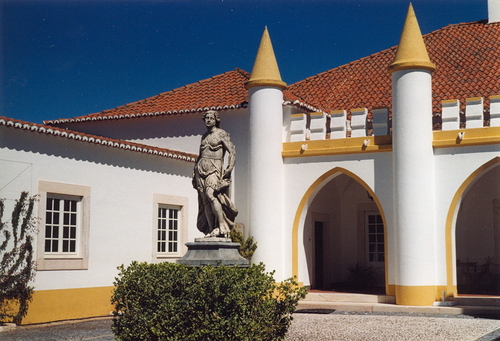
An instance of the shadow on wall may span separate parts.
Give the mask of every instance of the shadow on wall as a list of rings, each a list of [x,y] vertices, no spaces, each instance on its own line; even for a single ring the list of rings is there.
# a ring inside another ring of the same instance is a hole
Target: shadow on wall
[[[53,136],[16,129],[6,128],[1,128],[3,137],[3,147],[14,150],[21,151],[30,152],[43,155],[52,156],[81,161],[85,161],[93,163],[160,173],[165,173],[185,177],[191,177],[192,173],[193,163],[186,161],[132,151],[86,142],[70,140],[63,137]]]

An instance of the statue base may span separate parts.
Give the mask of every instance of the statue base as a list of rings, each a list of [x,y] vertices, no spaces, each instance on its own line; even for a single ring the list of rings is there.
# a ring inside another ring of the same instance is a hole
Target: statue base
[[[242,257],[239,253],[238,249],[240,245],[239,243],[233,243],[230,238],[206,237],[208,238],[196,238],[194,242],[189,242],[185,244],[188,248],[187,253],[177,261],[177,263],[197,267],[206,265],[217,266],[226,266],[249,267],[249,261]]]

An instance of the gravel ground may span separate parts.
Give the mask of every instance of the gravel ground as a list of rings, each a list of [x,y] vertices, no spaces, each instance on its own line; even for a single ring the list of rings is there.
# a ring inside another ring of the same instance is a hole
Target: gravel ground
[[[500,340],[500,320],[482,319],[460,316],[439,316],[404,314],[364,314],[337,313],[333,314],[294,314],[294,319],[286,340],[291,341],[347,340],[366,341],[414,341],[461,341],[476,340],[487,341]]]
[[[347,341],[351,340],[362,341],[376,340],[387,341],[395,340],[400,341],[414,340],[423,341],[451,341],[455,340],[464,341],[472,340],[487,341],[500,340],[500,320],[496,319],[475,318],[462,315],[439,315],[417,314],[389,314],[338,312],[328,314],[320,313],[296,313],[286,341],[303,341],[338,340]],[[60,341],[64,340],[73,341],[110,341],[115,340],[110,329],[112,319],[102,319],[65,322],[18,327],[14,330],[0,332],[0,341]]]

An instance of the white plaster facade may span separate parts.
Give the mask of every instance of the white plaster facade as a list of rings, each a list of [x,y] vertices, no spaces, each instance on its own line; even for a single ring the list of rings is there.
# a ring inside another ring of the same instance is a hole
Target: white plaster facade
[[[344,110],[366,114],[366,108],[342,108],[334,118],[347,128],[356,126],[356,133],[347,138],[344,132],[327,139],[327,129],[312,137],[308,123],[315,110],[283,102],[282,86],[261,85],[248,88],[248,107],[221,110],[221,127],[229,133],[236,147],[237,159],[233,175],[232,197],[239,212],[237,222],[245,225],[245,234],[253,236],[259,245],[253,261],[265,263],[268,271],[274,270],[277,281],[295,275],[301,283],[312,288],[335,290],[349,279],[349,268],[358,264],[376,269],[377,286],[389,295],[396,295],[396,304],[427,305],[440,298],[443,291],[449,297],[472,290],[465,266],[488,267],[493,277],[500,274],[500,126],[432,131],[432,72],[414,67],[393,72],[393,118],[392,135],[367,136],[367,126],[350,125]],[[180,243],[191,241],[202,234],[196,229],[197,195],[191,184],[192,162],[55,136],[4,120],[0,127],[1,197],[12,203],[23,189],[43,196],[47,188],[78,190],[86,201],[87,239],[79,252],[88,259],[75,268],[40,268],[35,279],[35,290],[54,298],[58,290],[75,289],[82,298],[89,294],[83,288],[111,288],[118,266],[133,261],[173,261],[182,255],[183,246],[178,254],[159,259],[155,250],[156,209],[160,202],[183,208]],[[130,143],[136,143],[196,154],[204,129],[201,110],[194,113],[71,123],[59,127]],[[366,221],[371,216],[381,217],[383,241],[378,243],[380,260],[372,262]],[[328,114],[321,112],[314,117],[326,127]],[[97,313],[83,310],[79,316],[65,314],[65,318],[91,316]],[[37,322],[55,319],[49,314],[41,319],[28,316],[28,321]],[[377,108],[384,117],[379,121],[387,125],[387,108]],[[36,210],[43,222],[44,210],[40,201]],[[35,304],[36,312],[44,311],[48,306]],[[69,310],[80,301],[76,300],[62,310]],[[390,133],[386,125],[380,131]]]

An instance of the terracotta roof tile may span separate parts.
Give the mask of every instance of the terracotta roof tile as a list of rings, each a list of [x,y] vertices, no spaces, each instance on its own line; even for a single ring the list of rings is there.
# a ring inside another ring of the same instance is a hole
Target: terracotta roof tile
[[[484,97],[487,106],[489,96],[500,94],[500,23],[488,24],[484,21],[468,23],[448,26],[428,34],[424,38],[431,61],[435,63],[437,68],[433,75],[433,110],[435,115],[441,112],[441,100],[452,99],[460,99],[463,108],[465,104],[465,98],[474,97]],[[313,76],[291,85],[288,89],[291,93],[310,105],[327,112],[334,110],[345,110],[361,107],[371,108],[384,106],[391,107],[392,102],[391,87],[391,77],[387,70],[387,66],[393,61],[397,47],[388,49],[317,75]]]
[[[431,61],[438,67],[433,74],[433,114],[440,114],[442,100],[451,99],[460,99],[463,110],[466,97],[485,97],[485,105],[489,105],[488,96],[500,94],[500,23],[487,24],[485,20],[448,26],[425,35],[424,38]],[[394,60],[396,46],[358,60],[305,79],[289,86],[284,92],[284,102],[301,107],[305,110],[316,111],[347,110],[360,107],[366,107],[370,110],[376,107],[392,107],[391,77],[386,67]],[[142,100],[102,112],[79,117],[43,122],[54,126],[60,123],[129,118],[146,116],[193,113],[210,109],[220,110],[246,107],[249,98],[243,84],[249,79],[250,74],[240,69],[231,71]]]
[[[67,122],[76,122],[94,120],[103,120],[147,116],[192,113],[209,109],[221,110],[245,107],[247,105],[248,97],[244,84],[249,78],[249,73],[240,69],[235,70],[203,80],[148,98],[121,106],[114,109],[108,110],[93,114],[67,119],[61,119],[48,121],[44,121],[45,124],[57,124]]]
[[[34,132],[56,136],[79,141],[128,150],[135,152],[145,153],[189,162],[195,162],[197,155],[143,144],[131,142],[83,133],[66,129],[23,121],[0,116],[0,125],[20,129],[28,130]]]

